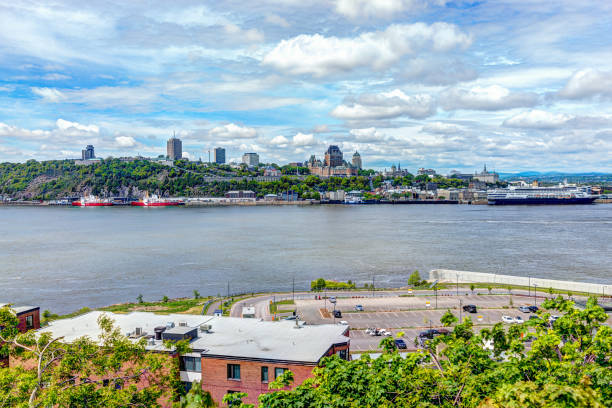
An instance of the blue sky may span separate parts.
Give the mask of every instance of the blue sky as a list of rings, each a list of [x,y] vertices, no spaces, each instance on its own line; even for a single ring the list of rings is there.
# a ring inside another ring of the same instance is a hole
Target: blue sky
[[[0,4],[0,161],[18,161],[78,157],[85,144],[95,144],[97,156],[159,155],[165,152],[165,140],[176,131],[189,157],[207,159],[207,151],[216,146],[226,147],[229,159],[237,159],[246,151],[258,151],[262,161],[281,163],[306,160],[312,153],[321,156],[329,143],[338,144],[347,155],[358,149],[366,167],[383,168],[400,161],[404,168],[432,167],[440,171],[481,169],[483,164],[503,172],[526,170],[612,171],[612,2],[602,1],[539,1],[351,0],[171,1],[16,1]]]

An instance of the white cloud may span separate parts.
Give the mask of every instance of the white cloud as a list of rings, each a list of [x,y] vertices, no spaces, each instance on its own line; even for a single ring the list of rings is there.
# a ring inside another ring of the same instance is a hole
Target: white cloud
[[[369,127],[371,128],[355,129],[350,130],[351,135],[355,136],[354,141],[361,143],[374,143],[383,141],[385,139],[385,135],[377,130],[375,127]]]
[[[275,14],[270,14],[266,16],[265,21],[271,24],[277,25],[284,28],[288,28],[290,25],[287,21],[287,20],[282,17]]]
[[[281,135],[279,135],[270,140],[270,144],[279,146],[283,146],[288,144],[289,142],[287,138]]]
[[[57,89],[51,88],[46,88],[32,87],[31,89],[33,93],[41,97],[45,100],[51,102],[58,102],[65,99],[65,95]]]
[[[424,118],[433,115],[436,110],[434,98],[427,94],[407,95],[397,89],[390,92],[385,92],[378,94],[366,94],[362,95],[354,101],[340,105],[333,109],[331,115],[337,118],[347,120],[373,120],[388,119],[403,116],[407,116],[413,118]]]
[[[235,36],[239,36],[247,42],[261,42],[264,40],[264,36],[262,32],[256,29],[252,29],[244,30],[235,24],[229,23],[224,26],[225,33],[233,35]]]
[[[78,132],[79,131],[84,132],[99,133],[99,127],[95,125],[83,125],[76,122],[72,122],[59,118],[56,122],[56,126],[60,129],[64,131],[70,131],[74,132],[74,131]]]
[[[411,7],[415,6],[415,1],[411,0],[336,0],[336,11],[340,14],[345,16],[351,19],[355,19],[359,17],[369,17],[386,18]]]
[[[255,138],[257,135],[257,131],[253,128],[239,126],[233,123],[225,125],[216,127],[209,131],[209,135],[216,138],[223,139],[246,139]]]
[[[118,147],[133,147],[137,144],[134,138],[130,136],[117,136],[119,137],[115,137],[115,141]]]
[[[297,133],[293,138],[293,144],[296,146],[311,146],[316,144],[317,143],[315,138],[313,134],[309,134]]]
[[[603,96],[612,96],[612,71],[603,71],[592,69],[586,69],[575,72],[564,87],[558,93],[559,97],[570,99],[578,99],[587,98],[600,95]]]
[[[447,123],[441,122],[433,122],[426,125],[421,128],[421,131],[429,133],[438,134],[448,134],[459,133],[462,129],[458,126],[454,124]]]
[[[316,133],[322,133],[327,132],[329,131],[329,127],[325,124],[321,124],[323,125],[318,125],[313,128],[313,132]]]
[[[503,121],[503,125],[507,127],[524,128],[547,129],[557,128],[564,125],[574,117],[564,114],[557,114],[540,110],[529,110],[531,111],[522,112]]]
[[[464,109],[481,110],[501,110],[522,107],[534,106],[538,101],[538,95],[534,93],[513,93],[506,88],[496,85],[492,85],[486,87],[476,86],[469,89],[451,88],[443,92],[440,99],[442,107],[446,110]]]
[[[71,79],[71,77],[67,75],[56,73],[48,73],[43,76],[42,79],[52,81],[57,81],[62,80]]]
[[[406,55],[414,55],[423,51],[445,52],[458,48],[465,48],[471,44],[471,37],[452,24],[438,22],[430,25],[422,23],[392,25],[383,31],[367,32],[353,38],[326,37],[319,34],[309,35],[303,34],[281,42],[263,58],[263,63],[290,74],[321,77],[336,73],[347,72],[362,67],[378,70],[384,69]]]

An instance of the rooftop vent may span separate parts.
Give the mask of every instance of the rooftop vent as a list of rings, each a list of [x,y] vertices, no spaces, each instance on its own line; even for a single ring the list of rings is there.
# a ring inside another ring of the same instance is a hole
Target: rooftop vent
[[[174,322],[168,322],[167,321],[166,326],[169,330],[169,328],[174,328],[175,326]]]
[[[188,322],[183,321],[179,322],[179,327],[187,327],[187,323]]]
[[[209,333],[212,329],[212,325],[208,324],[204,324],[200,325],[200,331],[202,332]]]
[[[143,331],[141,327],[136,327],[135,330],[135,335],[137,336],[141,336],[143,335]]]

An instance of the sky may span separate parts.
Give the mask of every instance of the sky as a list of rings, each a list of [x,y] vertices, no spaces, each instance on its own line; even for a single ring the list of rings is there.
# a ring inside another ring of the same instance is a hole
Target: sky
[[[227,148],[227,158],[239,161],[244,152],[258,152],[262,162],[283,164],[323,156],[328,144],[338,144],[348,160],[358,150],[366,168],[384,169],[398,163],[411,171],[423,166],[443,173],[454,169],[470,172],[484,167],[502,172],[526,171],[612,172],[612,2],[600,0],[492,0],[488,1],[404,0],[176,0],[170,1],[78,0],[16,0],[0,3],[0,161],[16,162],[80,157],[80,150],[93,143],[98,157],[165,154],[166,141],[175,131],[187,158],[208,161],[208,151],[218,146]]]

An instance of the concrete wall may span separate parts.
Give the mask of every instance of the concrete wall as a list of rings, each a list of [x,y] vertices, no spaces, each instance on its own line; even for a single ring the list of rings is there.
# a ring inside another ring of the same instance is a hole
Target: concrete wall
[[[586,292],[601,295],[612,296],[612,284],[607,285],[601,284],[578,282],[544,279],[532,277],[523,277],[497,274],[443,269],[435,269],[430,271],[429,276],[430,281],[437,280],[444,282],[457,282],[458,279],[460,283],[489,283],[506,284],[526,286],[535,284],[540,289],[545,291],[550,288],[575,292]]]

